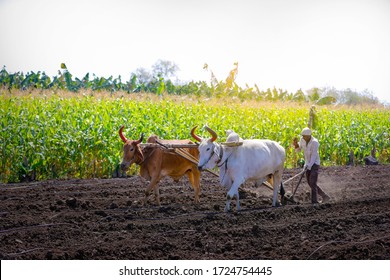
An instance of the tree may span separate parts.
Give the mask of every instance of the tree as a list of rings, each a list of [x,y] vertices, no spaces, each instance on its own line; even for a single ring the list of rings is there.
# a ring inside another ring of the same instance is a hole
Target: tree
[[[161,77],[165,79],[166,80],[171,79],[171,78],[176,76],[176,74],[179,69],[179,68],[174,62],[166,60],[161,60],[160,58],[152,67],[152,73],[154,77]]]
[[[142,67],[136,69],[135,73],[134,73],[138,80],[139,85],[140,84],[144,84],[144,85],[148,84],[152,81],[153,77],[151,73],[146,69]]]
[[[293,100],[296,101],[304,101],[306,100],[305,95],[302,90],[303,89],[299,89],[293,96]]]
[[[308,95],[308,97],[309,101],[314,102],[315,102],[320,99],[321,95],[321,90],[319,88],[315,87],[307,91]]]

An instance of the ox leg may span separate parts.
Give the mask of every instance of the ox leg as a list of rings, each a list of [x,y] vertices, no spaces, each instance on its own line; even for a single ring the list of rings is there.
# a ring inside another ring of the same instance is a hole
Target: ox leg
[[[145,191],[144,205],[146,205],[148,200],[148,198],[153,188],[154,189],[155,197],[156,195],[156,200],[158,205],[161,206],[160,201],[159,192],[157,187],[157,193],[156,190],[157,184],[159,181],[159,179],[153,178],[152,179],[149,184],[146,190]]]
[[[282,181],[282,172],[279,170],[277,170],[273,175],[273,199],[272,206],[275,207],[280,206],[280,204],[278,200],[278,194],[280,185]]]
[[[267,181],[269,184],[273,186],[274,184],[274,175],[272,174],[268,176]]]
[[[160,199],[159,186],[156,184],[154,187],[154,192],[155,196],[158,206],[161,206]]]
[[[229,196],[227,196],[226,204],[225,207],[224,211],[227,212],[231,211],[230,210],[230,200],[231,200]]]
[[[194,190],[195,194],[195,200],[194,198],[195,203],[199,203],[200,201],[200,173],[196,167],[189,172],[187,174],[190,182]]]
[[[237,189],[236,198],[236,207],[237,211],[240,211],[241,209],[239,198],[239,192]]]
[[[236,204],[237,211],[239,211],[241,210],[240,206],[238,188],[241,186],[242,182],[243,181],[236,180],[231,187],[227,194],[225,209],[225,212],[229,212],[230,211],[230,207],[231,199],[233,199],[235,195],[236,196],[237,206]]]

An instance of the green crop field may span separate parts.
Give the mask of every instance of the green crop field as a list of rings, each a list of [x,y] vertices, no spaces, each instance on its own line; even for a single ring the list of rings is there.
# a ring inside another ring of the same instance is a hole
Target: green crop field
[[[286,167],[296,167],[302,155],[295,153],[291,147],[292,138],[299,135],[302,128],[307,126],[310,108],[309,104],[258,102],[245,103],[236,99],[214,98],[160,96],[136,93],[130,94],[124,93],[58,92],[52,94],[50,90],[28,93],[18,90],[12,91],[0,90],[0,182],[16,182],[26,180],[39,180],[57,178],[76,178],[111,177],[121,160],[122,152],[122,143],[118,135],[118,131],[121,125],[125,125],[125,136],[137,140],[142,132],[147,136],[155,134],[164,139],[189,139],[191,128],[196,125],[200,127],[206,124],[215,130],[220,136],[219,141],[225,141],[225,130],[233,129],[243,138],[266,138],[278,141],[286,148],[287,158]],[[378,107],[358,107],[317,106],[314,127],[314,136],[319,139],[322,165],[343,165],[347,163],[349,155],[352,151],[358,163],[362,162],[364,157],[370,155],[372,148],[376,147],[376,156],[381,163],[390,163],[390,110]],[[203,130],[198,129],[198,134],[209,137]]]

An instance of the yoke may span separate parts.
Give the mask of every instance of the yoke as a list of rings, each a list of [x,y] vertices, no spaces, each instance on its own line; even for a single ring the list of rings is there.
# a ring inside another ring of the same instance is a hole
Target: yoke
[[[141,147],[161,147],[166,150],[180,156],[185,159],[193,163],[194,164],[198,165],[198,159],[183,149],[186,148],[198,148],[198,144],[178,144],[162,143],[156,139],[156,143],[150,143],[140,144]],[[219,175],[211,170],[207,169],[204,170],[206,171],[218,177],[219,177]]]

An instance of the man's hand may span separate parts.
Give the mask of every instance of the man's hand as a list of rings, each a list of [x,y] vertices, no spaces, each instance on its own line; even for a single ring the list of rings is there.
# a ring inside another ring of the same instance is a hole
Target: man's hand
[[[297,137],[294,137],[294,138],[292,143],[295,148],[299,148],[298,140]]]

